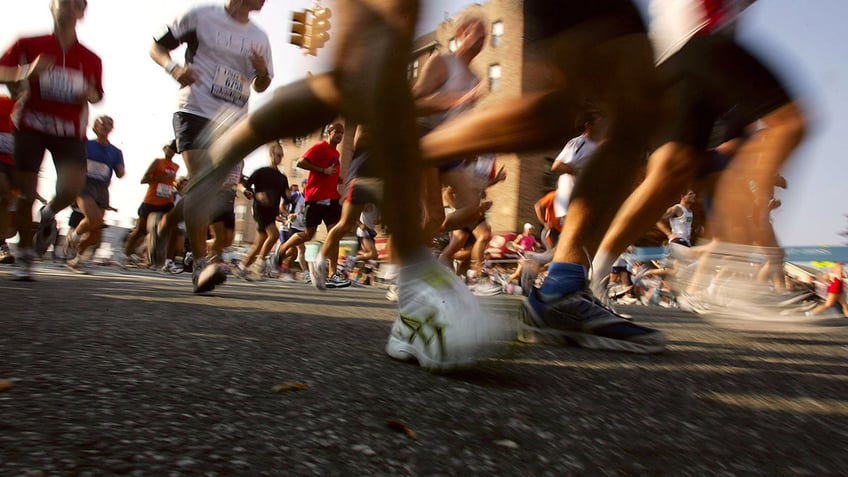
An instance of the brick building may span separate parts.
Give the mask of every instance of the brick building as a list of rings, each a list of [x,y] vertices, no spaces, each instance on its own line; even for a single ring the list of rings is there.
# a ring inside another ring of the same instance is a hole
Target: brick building
[[[468,8],[480,8],[488,21],[488,33],[487,44],[471,65],[488,92],[476,107],[486,108],[508,99],[519,97],[536,86],[534,81],[544,77],[543,73],[530,71],[530,62],[524,44],[524,9],[522,0],[491,0]],[[533,205],[546,191],[555,187],[556,179],[549,171],[551,162],[544,158],[553,158],[573,135],[572,120],[563,120],[562,143],[551,145],[549,149],[519,154],[498,154],[498,164],[504,166],[508,176],[507,180],[490,188],[487,195],[495,202],[488,216],[494,232],[516,232],[524,222],[536,223]],[[413,58],[409,67],[409,81],[414,81],[426,59],[436,51],[451,51],[455,45],[453,40],[456,16],[442,22],[436,29],[421,36],[415,40]],[[296,161],[308,147],[326,137],[326,128],[306,136],[284,141],[285,157],[282,168],[291,183],[299,183],[306,178],[307,171],[299,169],[294,165]],[[250,203],[241,197],[237,202],[237,243],[250,244],[255,234],[255,225],[250,214]],[[346,172],[352,153],[354,124],[346,123],[346,135],[340,147],[342,155],[342,178]],[[325,231],[319,230],[319,239]]]
[[[524,44],[524,9],[522,0],[492,0],[468,8],[479,8],[485,16],[488,23],[487,45],[470,65],[488,91],[487,95],[477,104],[476,108],[487,108],[506,100],[519,97],[536,86],[534,79],[543,78],[541,74],[531,72],[529,59]],[[574,135],[571,126],[573,120],[564,121],[563,139],[561,144],[552,144],[550,149],[520,154],[498,154],[498,164],[504,166],[507,173],[507,180],[488,189],[488,196],[495,202],[488,216],[494,232],[516,232],[526,222],[537,223],[532,206],[546,191],[555,187],[556,179],[549,171],[551,164],[545,157],[555,157],[568,139]],[[418,38],[415,44],[414,59],[410,66],[409,75],[414,80],[421,66],[435,50],[452,51],[455,47],[453,38],[456,18],[464,12],[441,23],[436,30]]]

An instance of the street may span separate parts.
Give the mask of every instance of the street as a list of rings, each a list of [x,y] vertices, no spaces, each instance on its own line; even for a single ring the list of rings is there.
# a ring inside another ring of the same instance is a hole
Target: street
[[[396,309],[376,286],[318,291],[305,284],[276,281],[245,282],[233,277],[209,295],[193,295],[188,272],[177,276],[105,266],[90,275],[72,274],[59,264],[36,263],[35,282],[12,282],[10,266],[0,267],[0,379],[11,381],[15,387],[0,393],[0,475],[213,475],[615,475],[797,475],[834,476],[848,473],[848,327],[832,327],[809,333],[727,329],[680,310],[639,306],[621,308],[637,321],[666,331],[670,344],[663,354],[646,356],[562,347],[514,344],[506,355],[461,372],[433,374],[386,356],[383,350]],[[514,320],[520,297],[502,296],[481,299],[494,319]]]

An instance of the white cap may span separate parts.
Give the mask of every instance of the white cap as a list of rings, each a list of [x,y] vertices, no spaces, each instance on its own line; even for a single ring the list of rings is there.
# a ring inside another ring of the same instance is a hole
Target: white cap
[[[529,223],[525,223],[524,226],[524,228],[525,230],[533,228],[533,225]]]

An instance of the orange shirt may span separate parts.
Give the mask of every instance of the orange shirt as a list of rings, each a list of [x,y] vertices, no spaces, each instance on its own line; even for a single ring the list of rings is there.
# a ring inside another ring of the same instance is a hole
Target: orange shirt
[[[160,176],[166,173],[166,171],[171,171],[170,178],[160,182],[152,182],[148,183],[148,188],[144,198],[143,202],[147,204],[158,206],[166,205],[174,202],[174,184],[179,165],[164,158],[155,159],[154,166],[151,172],[151,176]]]
[[[553,224],[552,229],[558,232],[561,231],[561,221],[557,219],[554,210],[554,203],[556,194],[555,190],[548,193],[539,200],[540,205],[544,212],[545,224]]]

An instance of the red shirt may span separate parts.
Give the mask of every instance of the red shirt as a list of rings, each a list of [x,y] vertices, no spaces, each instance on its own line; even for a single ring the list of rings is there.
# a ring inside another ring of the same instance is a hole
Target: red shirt
[[[54,33],[44,36],[23,38],[14,43],[0,58],[0,66],[14,67],[19,65],[31,63],[40,54],[54,57],[54,66],[28,81],[28,90],[24,97],[20,111],[16,111],[14,121],[17,128],[21,130],[33,130],[59,137],[74,137],[85,139],[85,132],[88,122],[88,103],[82,99],[86,89],[86,85],[91,84],[102,96],[102,63],[98,56],[78,42],[74,42],[65,53]]]
[[[833,277],[830,282],[827,289],[827,294],[836,294],[838,295],[842,293],[843,289],[843,282],[841,277]]]
[[[11,117],[15,104],[13,100],[7,96],[0,96],[0,164],[14,165],[13,157],[14,141],[13,133],[14,129]]]
[[[310,163],[321,168],[335,167],[335,173],[331,175],[310,171],[307,177],[307,182],[304,188],[304,197],[307,202],[331,199],[340,199],[340,194],[338,190],[340,171],[340,154],[338,150],[329,145],[328,141],[323,141],[310,147],[302,157]]]

